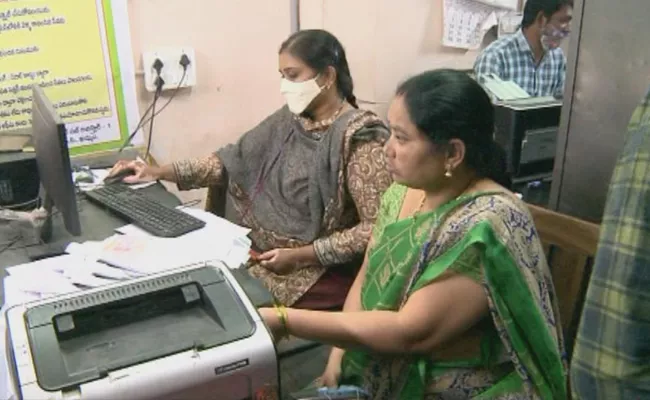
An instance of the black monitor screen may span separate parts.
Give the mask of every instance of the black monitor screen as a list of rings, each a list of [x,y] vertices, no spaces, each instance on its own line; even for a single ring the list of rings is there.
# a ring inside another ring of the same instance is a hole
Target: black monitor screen
[[[76,195],[72,175],[65,125],[55,111],[54,107],[40,87],[35,85],[32,91],[33,104],[32,109],[32,126],[33,142],[37,160],[41,184],[45,192],[46,204],[46,210],[48,206],[48,201],[52,203],[61,214],[67,231],[71,234],[77,236],[81,235],[81,229],[76,200]]]

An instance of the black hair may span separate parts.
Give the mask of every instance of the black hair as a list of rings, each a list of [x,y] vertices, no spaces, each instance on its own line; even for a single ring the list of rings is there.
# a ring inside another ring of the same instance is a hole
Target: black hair
[[[444,144],[455,138],[463,141],[466,149],[464,160],[466,166],[476,172],[479,176],[488,178],[509,189],[511,185],[510,175],[507,171],[505,150],[493,140],[494,126],[494,109],[490,98],[481,86],[464,72],[450,69],[440,69],[422,73],[407,80],[398,87],[396,94],[402,97],[412,122],[435,144]]]
[[[526,28],[532,25],[535,21],[539,13],[542,12],[545,17],[549,18],[563,7],[568,6],[573,7],[574,0],[527,0],[524,8],[522,22],[521,24],[522,28]]]
[[[324,72],[327,67],[331,66],[337,71],[337,79],[336,83],[339,94],[353,106],[358,109],[356,98],[353,93],[353,81],[350,72],[344,48],[336,37],[325,30],[312,29],[310,30],[302,30],[295,33],[282,43],[279,53],[287,51],[292,55],[300,59],[311,68],[320,73]]]

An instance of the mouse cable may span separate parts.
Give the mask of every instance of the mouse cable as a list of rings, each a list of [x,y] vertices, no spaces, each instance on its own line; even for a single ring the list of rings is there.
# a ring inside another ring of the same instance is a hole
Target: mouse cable
[[[174,91],[168,100],[157,113],[155,109],[155,105],[161,94],[164,84],[163,78],[159,76],[156,81],[157,89],[157,98],[155,95],[152,105],[152,114],[149,120],[149,136],[144,160],[148,161],[150,154],[153,132],[154,118],[164,110],[164,109],[173,99],[182,86],[187,74],[188,66],[192,63],[186,54],[182,54],[179,63],[183,69],[183,73]]]
[[[143,117],[132,135],[133,137],[139,128],[144,126],[148,123],[150,123],[150,132],[149,136],[150,138],[152,133],[151,128],[151,124],[154,118],[160,114],[171,102],[179,91],[185,79],[187,70],[184,69],[182,76],[177,86],[174,90],[171,95],[159,110],[155,110],[155,106],[156,102],[161,95],[158,95],[158,97],[154,96],[154,99]],[[150,145],[150,139],[148,139],[147,156],[145,156],[145,161],[148,157]],[[154,109],[154,111],[151,116],[145,120],[145,118],[152,109]]]
[[[122,152],[125,147],[129,145],[139,130],[141,128],[151,121],[158,115],[169,105],[181,88],[186,77],[188,67],[191,62],[185,53],[183,54],[179,62],[183,69],[183,74],[172,94],[165,104],[158,111],[154,110],[155,106],[158,99],[155,94],[153,100],[139,121],[136,127],[122,145],[119,150],[118,153]],[[158,74],[156,81],[157,88],[156,92],[160,98],[159,90],[162,91],[162,86],[158,87],[158,84],[162,81],[164,83],[160,73],[163,65],[162,61],[155,66]],[[148,114],[153,110],[154,111],[150,117]],[[158,63],[159,59],[156,60]],[[147,156],[149,152],[147,151]],[[150,144],[148,146],[149,149]]]
[[[154,103],[152,102],[145,111],[141,118],[136,126],[127,138],[123,143],[117,153],[121,153],[131,142],[141,127],[145,125],[146,123],[146,119],[153,107]]]
[[[123,142],[118,151],[120,154],[131,142],[141,127],[145,124],[145,120],[152,109],[153,109],[156,99],[154,95],[154,99],[145,111],[141,118],[136,126],[124,142]],[[161,72],[164,64],[158,57],[154,63],[153,67],[156,72],[156,85],[161,78]]]
[[[164,80],[159,77],[157,80],[156,85],[157,87],[152,104],[152,116],[149,121],[149,134],[147,140],[147,145],[145,154],[144,158],[145,162],[148,160],[151,148],[152,139],[155,113],[155,106],[157,102],[161,95],[164,84]]]
[[[153,118],[157,116],[169,105],[176,95],[179,92],[186,77],[186,70],[184,70],[183,74],[181,78],[181,79],[169,98],[167,100],[160,109],[156,111],[143,122],[142,125],[144,125],[150,122]]]

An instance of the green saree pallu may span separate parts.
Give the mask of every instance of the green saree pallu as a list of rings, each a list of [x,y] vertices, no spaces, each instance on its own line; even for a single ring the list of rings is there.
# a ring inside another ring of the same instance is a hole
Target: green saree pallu
[[[399,310],[413,293],[446,273],[464,274],[482,284],[488,299],[491,317],[481,330],[481,355],[473,359],[445,362],[435,361],[433,355],[384,356],[356,350],[346,351],[342,363],[342,383],[359,385],[368,391],[374,399],[512,399],[525,398],[566,399],[566,363],[554,289],[541,244],[530,215],[520,201],[508,193],[486,192],[460,196],[432,211],[405,218],[398,218],[407,187],[395,184],[384,195],[381,209],[373,234],[373,245],[369,253],[367,270],[361,293],[362,306],[366,310]]]

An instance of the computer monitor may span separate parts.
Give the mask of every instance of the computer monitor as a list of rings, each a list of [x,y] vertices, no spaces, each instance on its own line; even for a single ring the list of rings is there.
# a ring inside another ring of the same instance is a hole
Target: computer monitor
[[[556,101],[546,101],[536,104],[534,98],[521,102],[506,102],[495,105],[495,140],[506,150],[508,172],[512,175],[514,183],[539,180],[552,177],[562,104]]]
[[[41,241],[50,242],[52,234],[52,211],[54,207],[60,212],[66,229],[73,236],[81,236],[81,225],[77,205],[75,187],[73,182],[70,158],[67,141],[66,127],[56,112],[52,104],[39,86],[34,85],[32,89],[32,136],[40,178],[41,192],[40,196],[48,216],[41,232]]]

